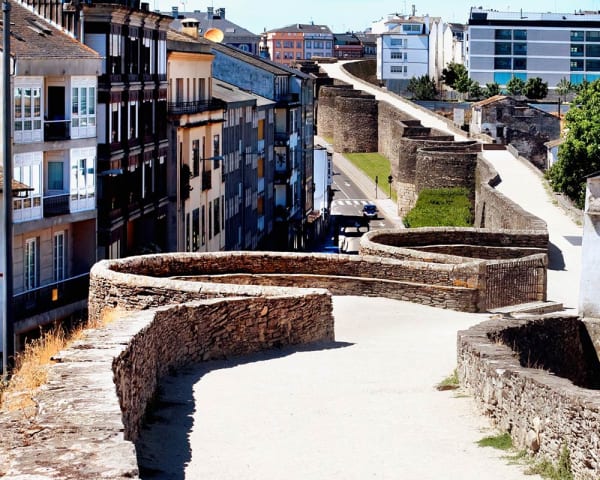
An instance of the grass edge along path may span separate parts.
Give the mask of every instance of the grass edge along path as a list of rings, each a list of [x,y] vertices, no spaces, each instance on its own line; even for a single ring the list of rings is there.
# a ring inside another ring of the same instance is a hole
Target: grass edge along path
[[[388,178],[391,174],[391,170],[390,161],[384,156],[376,152],[371,152],[369,153],[345,153],[343,154],[349,161],[363,172],[375,183],[375,177],[378,177],[378,186],[388,197],[390,194],[390,185],[388,182]],[[391,187],[391,199],[395,202],[397,202],[397,197],[395,189]]]

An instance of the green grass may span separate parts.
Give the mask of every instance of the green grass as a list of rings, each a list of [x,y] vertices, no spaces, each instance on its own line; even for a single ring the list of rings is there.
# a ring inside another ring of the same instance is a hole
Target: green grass
[[[390,192],[390,186],[388,182],[388,177],[391,173],[391,168],[389,160],[384,156],[378,153],[345,153],[345,157],[351,161],[354,165],[360,169],[374,182],[377,175],[378,179],[378,185],[388,196]],[[396,193],[392,187],[391,192],[391,198],[395,203],[397,200]]]
[[[459,383],[458,374],[456,369],[454,369],[453,373],[436,385],[436,389],[442,391],[447,390],[451,390],[459,388]]]
[[[556,465],[545,459],[537,462],[530,466],[526,473],[529,474],[537,474],[546,479],[553,480],[573,480],[573,475],[571,467],[570,453],[566,445],[563,445],[558,461]]]
[[[507,450],[511,449],[513,445],[511,436],[507,432],[499,435],[486,437],[478,441],[477,444],[481,447],[490,447],[495,448],[501,450]]]
[[[420,193],[415,206],[406,216],[404,219],[405,226],[410,228],[444,226],[469,227],[473,225],[473,215],[472,206],[469,196],[469,191],[465,188],[447,188],[443,189],[425,189]]]

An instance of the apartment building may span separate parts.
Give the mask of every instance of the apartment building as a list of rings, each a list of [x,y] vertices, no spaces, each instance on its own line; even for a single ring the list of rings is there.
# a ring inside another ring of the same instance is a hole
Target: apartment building
[[[313,77],[295,69],[290,69],[263,58],[250,55],[225,45],[212,43],[215,59],[213,65],[213,75],[216,79],[229,83],[274,102],[274,148],[275,172],[273,189],[274,193],[274,208],[273,249],[282,250],[300,250],[305,248],[309,240],[308,219],[313,210],[313,166],[314,108]]]
[[[97,150],[96,139],[99,114],[97,107],[98,88],[97,76],[101,68],[101,56],[63,32],[17,2],[11,1],[11,55],[14,65],[11,73],[12,105],[12,124],[0,126],[9,133],[12,146],[13,180],[20,182],[21,188],[13,192],[12,208],[13,224],[13,327],[18,348],[29,335],[37,335],[40,326],[81,314],[86,309],[90,267],[96,262],[96,248]]]
[[[225,230],[224,226],[225,204],[225,188],[221,145],[222,139],[222,128],[226,106],[223,102],[213,97],[211,82],[213,55],[208,41],[198,38],[198,24],[193,22],[187,23],[183,33],[171,30],[167,31],[167,53],[168,105],[170,151],[168,157],[168,191],[170,198],[176,199],[169,207],[168,221],[169,249],[192,252],[203,251],[219,251],[225,249]]]
[[[435,51],[430,49],[430,17],[393,16],[386,22],[374,29],[374,33],[378,33],[377,42],[377,79],[381,82],[390,90],[396,92],[404,92],[409,82],[412,77],[419,77],[432,74],[430,67],[430,55],[435,56]]]
[[[468,24],[468,68],[470,77],[482,85],[495,82],[504,87],[514,76],[525,81],[530,78],[539,77],[552,89],[564,78],[575,84],[600,78],[600,14],[596,12],[557,13],[503,12],[478,8],[471,8]]]
[[[361,42],[354,33],[349,32],[347,33],[338,33],[334,34],[334,52],[333,54],[336,58],[343,59],[363,58],[363,47]]]
[[[334,36],[330,29],[326,25],[304,24],[295,24],[266,32],[266,39],[268,48],[271,53],[271,58],[274,62],[289,66],[293,64],[297,60],[310,59],[314,57],[332,57]]]
[[[271,249],[273,244],[274,216],[274,174],[275,170],[274,159],[275,102],[221,80],[213,80],[213,95],[225,103],[227,109],[223,126],[223,140],[222,149],[225,186],[225,250],[264,250]]]

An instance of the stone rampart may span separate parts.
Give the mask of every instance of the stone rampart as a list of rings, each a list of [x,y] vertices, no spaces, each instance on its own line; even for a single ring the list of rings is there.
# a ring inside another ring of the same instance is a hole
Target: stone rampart
[[[557,461],[564,446],[569,450],[574,479],[600,478],[600,447],[597,426],[600,421],[600,397],[596,389],[600,388],[600,366],[594,346],[594,329],[586,328],[586,322],[573,317],[541,317],[524,320],[503,318],[482,323],[458,334],[458,373],[460,381],[474,397],[483,413],[502,430],[509,432],[516,446]]]
[[[378,103],[374,96],[367,95],[351,96],[345,94],[341,94],[335,100],[335,111],[336,119],[333,131],[333,145],[336,152],[343,153],[360,153],[373,152],[377,151],[378,135]]]
[[[336,120],[335,105],[335,100],[342,91],[348,92],[353,91],[353,87],[348,84],[333,84],[335,85],[323,86],[319,89],[319,95],[317,115],[317,123],[318,135],[319,135],[325,138],[333,138],[334,125]]]

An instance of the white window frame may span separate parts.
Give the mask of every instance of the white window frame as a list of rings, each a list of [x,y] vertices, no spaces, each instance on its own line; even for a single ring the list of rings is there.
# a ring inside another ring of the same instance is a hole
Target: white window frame
[[[87,76],[73,76],[71,79],[71,138],[94,138],[97,134],[97,77]]]
[[[13,136],[15,143],[30,143],[43,141],[43,124],[42,119],[44,108],[44,86],[43,77],[15,77],[14,81],[12,119]],[[30,93],[31,100],[29,106],[26,105],[24,93],[29,89]],[[37,113],[35,110],[36,103],[33,98],[39,99],[39,107]],[[16,98],[21,96],[21,101],[17,103]],[[16,117],[17,110],[19,110],[20,117]],[[24,128],[28,122],[31,128]]]
[[[94,209],[96,204],[95,183],[95,178],[96,150],[94,146],[87,148],[83,148],[71,149],[70,156],[70,178],[69,183],[70,191],[69,204],[70,212],[84,211]]]
[[[38,241],[37,237],[25,239],[23,247],[23,287],[25,291],[33,290],[39,286],[39,264]]]
[[[29,153],[15,154],[13,158],[14,163],[13,172],[13,178],[23,183],[34,190],[27,191],[27,196],[22,198],[13,198],[13,221],[16,223],[44,218],[42,205],[43,191],[43,175],[42,170],[43,156],[43,152],[31,152]]]
[[[66,277],[66,234],[64,230],[59,232],[55,232],[53,236],[53,281],[58,282],[64,280]]]

